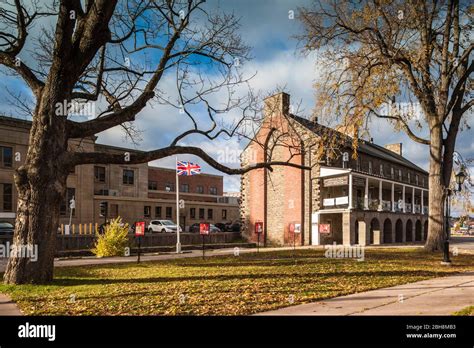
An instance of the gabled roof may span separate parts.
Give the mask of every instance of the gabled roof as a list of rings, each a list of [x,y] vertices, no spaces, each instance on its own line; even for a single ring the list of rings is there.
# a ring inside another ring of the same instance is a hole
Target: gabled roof
[[[423,173],[427,174],[429,173],[404,157],[397,154],[379,145],[360,139],[359,138],[357,151],[398,164],[402,165]],[[341,140],[345,140],[348,146],[352,147],[352,138],[334,129],[325,126],[313,121],[289,113],[289,117],[296,121],[306,128],[317,134],[321,134],[325,132],[341,138]]]

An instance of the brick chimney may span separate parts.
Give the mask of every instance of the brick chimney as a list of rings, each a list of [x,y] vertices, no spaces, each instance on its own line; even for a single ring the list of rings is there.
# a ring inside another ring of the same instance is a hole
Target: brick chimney
[[[402,143],[396,143],[394,144],[386,144],[384,147],[389,150],[401,156],[402,156]]]
[[[286,115],[289,113],[290,95],[283,92],[281,92],[274,95],[268,97],[264,99],[264,113],[265,117],[272,115],[276,116],[281,114]]]

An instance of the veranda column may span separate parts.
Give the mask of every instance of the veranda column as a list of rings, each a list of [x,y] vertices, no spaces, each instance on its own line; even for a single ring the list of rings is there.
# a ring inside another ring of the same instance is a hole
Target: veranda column
[[[424,214],[424,191],[422,188],[421,193],[421,214]]]
[[[415,189],[413,186],[412,191],[412,212],[414,215],[415,211]]]
[[[394,212],[395,212],[395,208],[394,193],[394,183],[392,183],[391,188],[391,211]]]
[[[382,182],[383,181],[379,180],[379,206],[378,210],[380,211],[383,210],[382,207]]]
[[[402,192],[403,208],[403,213],[406,213],[406,209],[405,205],[406,207],[405,200],[405,185],[403,185],[402,188]]]
[[[352,209],[353,206],[352,201],[352,195],[353,197],[352,190],[352,174],[349,174],[349,202],[348,209]]]
[[[368,178],[366,178],[365,185],[364,203],[364,209],[367,210],[368,210],[369,206],[369,200],[368,191],[369,185]]]

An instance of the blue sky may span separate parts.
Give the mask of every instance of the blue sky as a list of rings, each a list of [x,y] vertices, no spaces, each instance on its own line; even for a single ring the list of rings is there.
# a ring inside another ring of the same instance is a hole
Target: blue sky
[[[309,116],[314,105],[314,92],[313,85],[318,76],[318,62],[314,55],[302,56],[297,49],[297,41],[292,37],[302,29],[296,19],[289,19],[290,10],[296,14],[298,7],[307,5],[310,1],[268,0],[242,0],[238,1],[212,0],[207,2],[206,6],[232,13],[241,18],[240,33],[245,42],[252,47],[251,54],[253,59],[241,66],[242,72],[250,74],[256,73],[250,84],[255,89],[265,93],[274,90],[277,86],[282,87],[291,95],[292,103],[300,102],[303,109],[302,116]],[[156,105],[142,111],[137,118],[136,126],[143,131],[138,148],[144,150],[150,150],[168,145],[173,136],[189,128],[190,124],[184,116],[166,106]],[[376,143],[383,145],[388,143],[403,142],[403,155],[423,168],[428,170],[428,147],[411,141],[403,132],[398,133],[383,121],[379,120],[372,123],[370,127],[371,135]],[[221,139],[211,142],[199,137],[188,138],[182,143],[200,146],[216,158],[225,155],[229,166],[237,166],[240,164],[231,157],[235,152],[239,152],[246,144],[236,139]],[[134,147],[133,144],[125,142],[122,130],[118,127],[99,134],[98,142],[117,146]],[[459,134],[456,148],[464,158],[474,158],[473,131],[464,131]],[[239,191],[240,177],[224,175],[224,191]],[[24,90],[24,86],[17,78],[2,78],[3,85],[15,91]],[[182,155],[181,160],[192,160],[203,165],[203,172],[218,173],[200,160],[190,156]],[[160,83],[160,89],[174,89],[173,76],[169,76]],[[154,164],[173,168],[175,158],[168,158],[153,162]],[[10,109],[3,95],[0,99],[0,111],[5,113]],[[470,170],[474,174],[474,167]]]

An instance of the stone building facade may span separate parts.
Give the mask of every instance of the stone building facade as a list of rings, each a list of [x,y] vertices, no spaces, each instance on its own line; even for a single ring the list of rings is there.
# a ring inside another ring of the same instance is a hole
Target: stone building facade
[[[241,218],[244,223],[244,234],[248,240],[256,241],[255,222],[263,222],[264,232],[260,239],[267,245],[315,245],[332,243],[365,245],[372,244],[413,242],[425,240],[427,232],[428,192],[428,173],[403,157],[401,144],[389,144],[384,147],[359,139],[354,152],[353,129],[346,127],[332,129],[290,113],[290,96],[284,92],[265,99],[264,120],[255,137],[243,151],[241,161],[242,167],[261,162],[283,162],[291,165],[273,165],[271,169],[265,168],[249,171],[241,177]]]
[[[101,202],[107,202],[109,218],[120,216],[126,222],[132,223],[138,220],[165,219],[176,221],[176,204],[175,171],[171,169],[154,167],[146,163],[134,165],[85,165],[77,166],[67,179],[67,193],[61,206],[60,224],[68,224],[70,215],[69,202],[74,196],[76,202],[72,217],[72,224],[89,224],[102,223],[105,217],[101,216],[100,206]],[[203,222],[215,223],[220,222],[227,223],[240,219],[238,198],[225,196],[223,190],[223,176],[207,174],[187,177],[180,177],[180,199],[184,200],[185,206],[180,211],[180,225],[187,227],[194,223]],[[30,122],[8,117],[0,117],[0,221],[15,221],[17,196],[13,178],[14,172],[24,161],[28,147]],[[79,141],[71,140],[70,145],[71,149],[80,146],[83,151],[96,151],[118,153],[138,151],[96,143],[96,137]]]

